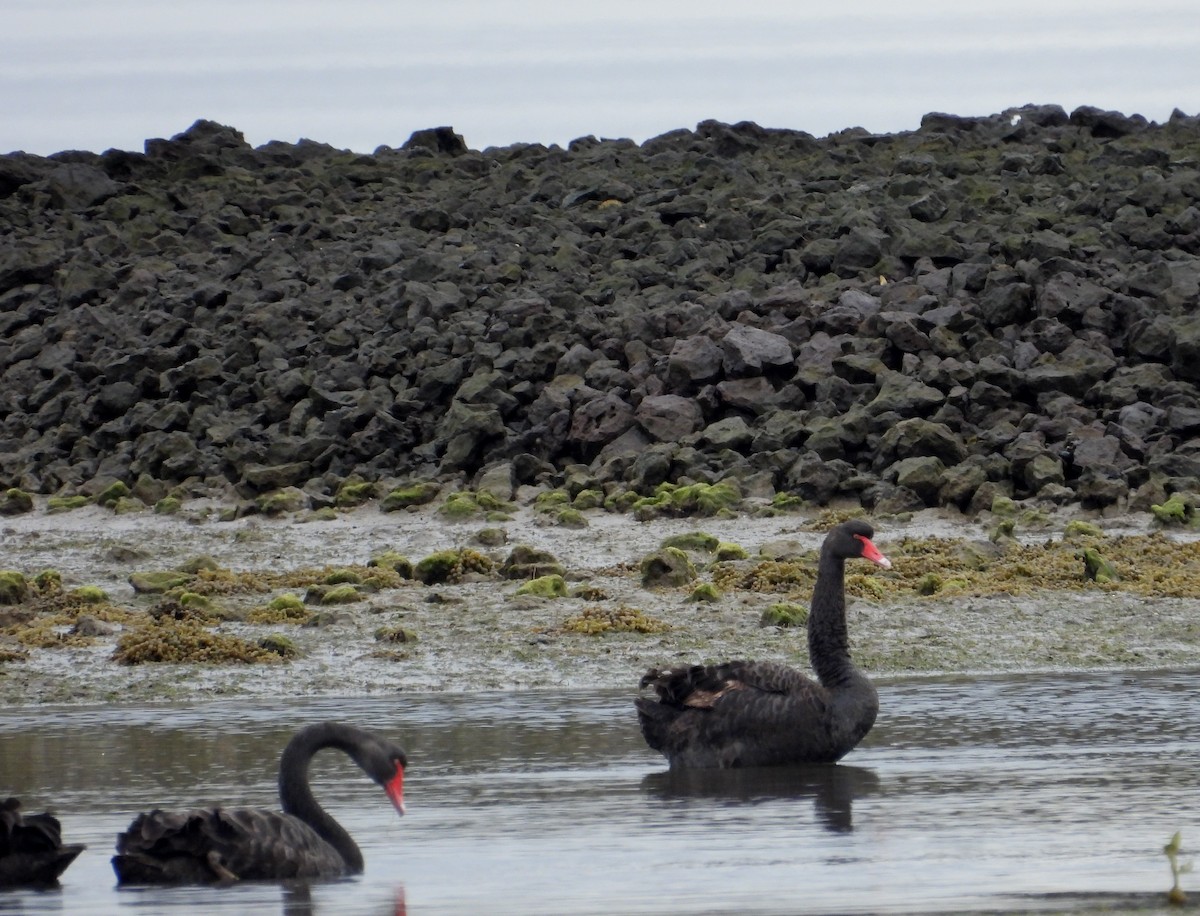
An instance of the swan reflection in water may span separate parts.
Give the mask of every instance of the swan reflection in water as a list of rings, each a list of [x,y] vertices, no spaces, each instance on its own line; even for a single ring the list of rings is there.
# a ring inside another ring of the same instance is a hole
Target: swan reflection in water
[[[839,764],[804,764],[791,766],[734,768],[730,769],[670,769],[644,776],[641,790],[653,796],[666,799],[704,798],[754,804],[779,800],[812,798],[818,819],[827,830],[841,834],[853,830],[852,811],[854,799],[876,793],[880,779],[873,770]]]

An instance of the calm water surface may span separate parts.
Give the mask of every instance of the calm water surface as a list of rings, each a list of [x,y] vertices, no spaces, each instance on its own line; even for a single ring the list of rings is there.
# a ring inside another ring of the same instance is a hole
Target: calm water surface
[[[641,744],[628,694],[581,692],[399,696],[271,703],[226,701],[180,706],[15,709],[0,712],[0,792],[23,796],[28,810],[57,809],[68,841],[89,844],[55,892],[0,892],[0,913],[212,913],[363,914],[818,913],[1092,911],[1099,905],[1153,911],[1171,882],[1161,846],[1180,829],[1187,847],[1200,837],[1196,803],[1200,772],[1200,671],[904,681],[882,684],[883,712],[867,742],[837,767],[673,774]],[[328,717],[374,727],[400,740],[411,752],[407,817],[397,818],[381,792],[336,752],[325,752],[313,766],[317,794],[360,841],[368,865],[362,878],[303,886],[256,884],[224,888],[117,889],[109,863],[115,836],[142,809],[216,802],[274,807],[277,754],[294,728]]]

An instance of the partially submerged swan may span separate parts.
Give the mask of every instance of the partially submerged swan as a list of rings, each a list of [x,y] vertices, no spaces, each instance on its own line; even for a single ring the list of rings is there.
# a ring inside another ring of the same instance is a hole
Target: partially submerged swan
[[[891,565],[872,542],[873,528],[862,520],[850,520],[830,530],[822,546],[808,623],[809,653],[818,681],[781,664],[761,661],[733,661],[718,665],[682,667],[666,671],[652,670],[642,678],[641,687],[653,686],[658,699],[642,697],[635,700],[642,732],[649,746],[665,755],[673,767],[709,768],[835,762],[855,747],[870,730],[878,713],[878,695],[872,683],[850,660],[845,617],[844,573],[846,560],[861,557],[888,569]]]
[[[61,825],[57,818],[48,813],[24,815],[20,811],[20,800],[10,797],[0,803],[0,887],[54,885],[65,870],[87,846],[80,844],[63,844],[61,840]]]
[[[200,883],[243,880],[273,880],[304,877],[331,877],[361,873],[365,862],[355,840],[315,801],[308,782],[308,765],[315,753],[324,748],[335,748],[348,754],[385,791],[397,811],[403,815],[403,780],[407,759],[404,751],[393,743],[364,730],[332,721],[304,727],[289,741],[280,759],[279,784],[282,813],[260,809],[200,808],[175,812],[156,810],[138,815],[126,831],[118,836],[113,866],[120,883]]]

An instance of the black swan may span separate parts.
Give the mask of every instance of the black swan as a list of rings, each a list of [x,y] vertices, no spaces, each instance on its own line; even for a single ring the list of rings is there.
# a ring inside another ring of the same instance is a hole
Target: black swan
[[[851,663],[845,617],[844,575],[845,559],[863,557],[887,569],[891,565],[871,541],[874,531],[865,521],[852,520],[834,527],[823,541],[808,623],[809,655],[820,683],[786,666],[772,662],[734,661],[717,665],[682,667],[666,671],[652,670],[642,678],[641,687],[653,686],[659,697],[635,699],[641,730],[649,746],[665,755],[672,767],[713,768],[835,762],[855,747],[873,726],[878,710],[878,695],[872,683]]]
[[[86,847],[81,844],[63,845],[61,841],[61,824],[55,817],[47,813],[22,816],[19,799],[10,797],[0,804],[0,887],[54,885],[64,871]]]
[[[310,760],[320,749],[335,748],[344,752],[385,791],[398,812],[403,814],[403,781],[407,758],[402,748],[360,728],[329,721],[300,729],[289,741],[280,759],[279,790],[283,813],[259,809],[200,808],[176,812],[156,810],[138,815],[127,830],[117,837],[117,855],[111,860],[119,883],[199,883],[337,876],[362,873],[364,863],[360,850],[346,830],[321,808],[311,793],[307,773]]]

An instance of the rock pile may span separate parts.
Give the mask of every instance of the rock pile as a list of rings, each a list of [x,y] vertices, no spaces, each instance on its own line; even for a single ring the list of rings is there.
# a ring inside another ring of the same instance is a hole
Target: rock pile
[[[578,139],[565,148],[525,145],[473,151],[448,127],[416,133],[402,146],[360,155],[306,140],[251,148],[237,130],[202,120],[171,140],[148,140],[144,150],[0,156],[0,485],[53,494],[143,479],[200,489],[233,485],[245,496],[288,485],[328,494],[353,472],[373,481],[446,477],[466,484],[497,467],[514,482],[650,490],[662,481],[736,481],[747,496],[789,491],[819,503],[849,494],[877,512],[949,504],[972,512],[1002,494],[1101,507],[1136,507],[1200,485],[1200,122],[1177,112],[1165,125],[1098,109],[1029,106],[982,118],[928,114],[917,131],[882,136],[854,128],[820,140],[801,132],[710,122],[645,141]]]

